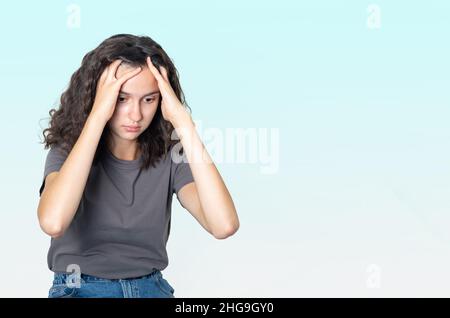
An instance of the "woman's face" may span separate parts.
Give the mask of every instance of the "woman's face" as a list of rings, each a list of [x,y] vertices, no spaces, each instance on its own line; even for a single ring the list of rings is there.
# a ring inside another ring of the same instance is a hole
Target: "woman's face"
[[[117,103],[112,117],[107,123],[113,138],[125,139],[131,141],[136,140],[139,135],[147,129],[151,122],[157,109],[160,96],[157,81],[147,66],[141,66],[142,70],[135,76],[126,81],[122,86],[119,94]],[[135,67],[125,64],[121,64],[118,69],[116,74],[116,78],[120,76]],[[125,126],[140,126],[136,131],[127,130]]]

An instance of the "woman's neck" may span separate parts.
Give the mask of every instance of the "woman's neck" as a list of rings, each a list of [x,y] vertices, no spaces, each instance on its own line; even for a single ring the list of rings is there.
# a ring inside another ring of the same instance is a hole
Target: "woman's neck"
[[[121,160],[137,160],[141,155],[141,150],[138,143],[136,142],[127,142],[119,143],[109,140],[111,141],[107,142],[107,146],[110,152],[117,158]]]

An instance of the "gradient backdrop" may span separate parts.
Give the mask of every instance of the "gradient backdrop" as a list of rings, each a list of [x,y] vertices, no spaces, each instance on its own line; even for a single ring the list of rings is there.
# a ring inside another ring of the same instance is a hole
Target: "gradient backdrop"
[[[168,246],[170,264],[163,273],[173,286],[177,297],[246,297],[355,296],[359,297],[422,296],[450,296],[450,127],[450,61],[450,2],[444,0],[414,1],[286,1],[81,1],[11,1],[3,3],[0,11],[1,57],[2,164],[0,237],[2,282],[0,297],[46,297],[53,277],[45,262],[50,239],[39,228],[36,213],[46,154],[42,144],[42,130],[47,127],[49,110],[55,107],[72,74],[80,65],[82,57],[106,38],[117,33],[148,35],[162,45],[179,70],[181,83],[194,118],[206,132],[205,144],[222,132],[244,130],[258,133],[241,147],[223,148],[226,153],[238,152],[245,160],[216,162],[232,195],[241,220],[241,228],[233,237],[222,241],[215,240],[174,200],[172,228]]]

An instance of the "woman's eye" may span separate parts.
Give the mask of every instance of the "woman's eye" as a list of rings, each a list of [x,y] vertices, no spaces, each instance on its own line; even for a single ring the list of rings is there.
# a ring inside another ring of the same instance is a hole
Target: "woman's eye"
[[[123,97],[119,97],[118,99],[118,103],[119,102],[121,103],[125,101],[125,98]]]
[[[152,98],[144,100],[148,103],[150,103],[154,101],[154,98]]]

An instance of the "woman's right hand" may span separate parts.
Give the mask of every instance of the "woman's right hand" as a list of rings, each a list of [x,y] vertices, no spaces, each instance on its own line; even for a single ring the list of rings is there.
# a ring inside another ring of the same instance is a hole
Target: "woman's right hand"
[[[97,83],[96,94],[91,113],[101,117],[106,123],[112,116],[114,112],[118,97],[121,86],[129,79],[138,74],[142,70],[141,66],[125,73],[117,79],[115,76],[116,72],[122,60],[118,59],[105,68]]]

